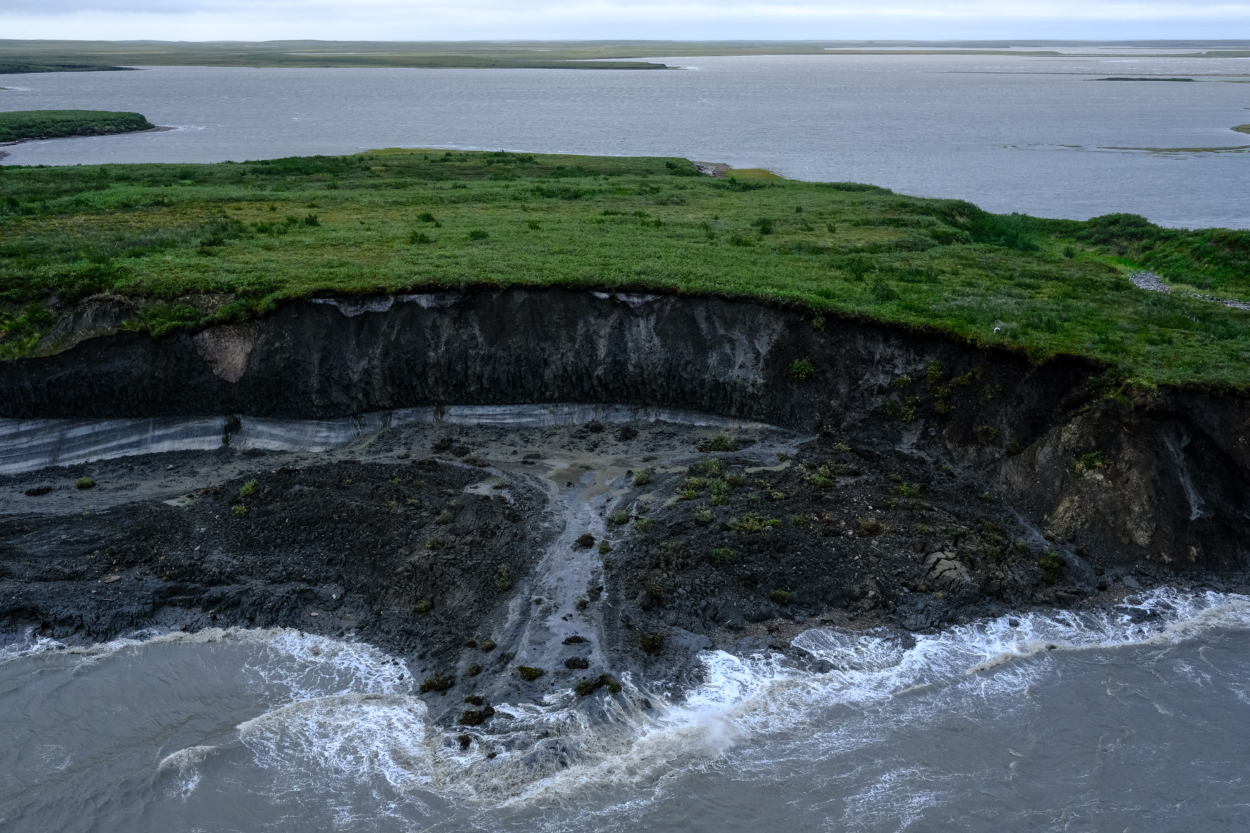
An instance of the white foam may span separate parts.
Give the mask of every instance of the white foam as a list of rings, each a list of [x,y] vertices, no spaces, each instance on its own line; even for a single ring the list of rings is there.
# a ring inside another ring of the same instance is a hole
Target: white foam
[[[425,705],[414,697],[388,694],[346,694],[303,700],[269,712],[238,726],[239,737],[263,767],[276,767],[310,788],[324,789],[327,776],[332,781],[347,779],[368,783],[379,777],[395,788],[406,791],[434,785],[434,761],[439,751],[428,743]],[[431,734],[436,743],[441,741],[436,732]]]
[[[0,646],[0,663],[41,654],[59,652],[67,649],[64,644],[50,638],[33,636],[33,628],[27,628],[21,637],[7,645]]]
[[[731,757],[740,759],[747,741],[777,735],[804,737],[801,755],[828,754],[866,745],[885,728],[872,720],[848,725],[828,721],[829,710],[841,707],[861,712],[890,705],[896,721],[926,721],[935,710],[962,708],[972,699],[993,700],[999,710],[1010,708],[1028,688],[1050,672],[1051,664],[1032,659],[1044,654],[1178,643],[1215,628],[1250,629],[1250,597],[1162,589],[1143,594],[1140,601],[1117,612],[1026,614],[952,628],[933,636],[919,636],[909,649],[893,636],[855,635],[820,629],[805,631],[792,644],[834,667],[821,673],[802,670],[773,652],[741,657],[717,650],[703,653],[704,681],[680,702],[669,702],[653,693],[648,695],[657,708],[646,712],[620,704],[604,724],[580,723],[555,707],[499,707],[519,715],[513,735],[542,734],[559,739],[565,761],[547,771],[538,766],[531,779],[508,763],[525,759],[516,753],[493,773],[506,776],[507,789],[469,772],[475,798],[508,804],[559,803],[590,791],[626,786],[655,788],[667,773],[721,765]],[[900,699],[923,691],[915,706]],[[644,693],[627,687],[636,702]]]
[[[95,659],[132,646],[185,642],[240,642],[264,647],[248,666],[278,701],[271,710],[238,726],[238,736],[260,766],[282,775],[280,787],[335,791],[347,783],[388,790],[417,807],[422,794],[434,794],[480,808],[586,805],[589,795],[624,794],[635,809],[662,797],[667,783],[681,774],[730,767],[740,776],[868,747],[903,724],[929,725],[934,714],[968,710],[978,700],[990,702],[998,715],[1023,707],[1029,687],[1054,673],[1054,654],[1179,643],[1218,628],[1250,630],[1250,597],[1161,588],[1111,612],[1023,614],[956,627],[906,643],[889,634],[859,635],[821,629],[805,631],[792,644],[830,666],[828,671],[807,670],[773,652],[741,657],[717,650],[703,653],[704,681],[682,698],[667,698],[623,676],[623,695],[596,694],[589,700],[562,693],[540,704],[496,706],[497,716],[482,727],[447,730],[429,724],[425,703],[411,695],[411,679],[398,661],[370,646],[318,637],[291,630],[214,630],[197,634],[167,633],[71,651]],[[910,804],[893,808],[894,816],[919,819],[925,806],[942,800],[944,786],[935,782],[929,791],[903,790],[886,779],[846,803],[850,815],[903,796]],[[208,748],[193,747],[165,758],[160,771],[177,772],[181,790],[193,789]],[[464,751],[454,738],[468,733],[474,742]],[[593,716],[570,703],[595,704]]]

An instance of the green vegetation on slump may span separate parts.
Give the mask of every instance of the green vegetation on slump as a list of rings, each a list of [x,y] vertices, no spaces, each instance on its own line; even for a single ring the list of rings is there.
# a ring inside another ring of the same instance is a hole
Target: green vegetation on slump
[[[31,139],[47,139],[67,137],[104,135],[152,129],[153,125],[140,113],[84,110],[35,110],[0,112],[0,142],[13,142]]]
[[[1111,215],[1084,222],[989,214],[964,201],[905,197],[871,185],[703,176],[685,159],[552,156],[506,153],[389,150],[344,157],[318,157],[197,165],[120,165],[65,167],[0,167],[0,358],[30,354],[69,306],[97,293],[124,294],[140,301],[140,312],[125,326],[158,334],[266,314],[283,302],[315,296],[518,286],[701,294],[784,303],[811,310],[812,325],[836,332],[838,315],[941,331],[981,344],[1021,348],[1038,361],[1064,352],[1104,360],[1145,384],[1194,382],[1244,388],[1250,381],[1250,313],[1184,296],[1185,289],[1250,300],[1250,231],[1162,229],[1135,215]],[[1150,268],[1181,290],[1169,296],[1136,289],[1126,275],[1136,267]]]

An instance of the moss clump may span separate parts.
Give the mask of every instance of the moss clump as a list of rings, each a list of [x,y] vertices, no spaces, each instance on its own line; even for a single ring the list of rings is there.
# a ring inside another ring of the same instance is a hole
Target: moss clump
[[[1038,564],[1042,571],[1042,579],[1045,584],[1052,585],[1059,579],[1066,566],[1066,560],[1061,553],[1054,551],[1048,551],[1043,555]]]
[[[1078,473],[1104,468],[1105,464],[1103,455],[1099,450],[1078,456],[1073,464],[1074,471]]]
[[[788,605],[790,595],[789,591],[778,589],[773,589],[769,595],[771,601],[779,605]]]
[[[454,684],[454,678],[449,676],[440,675],[435,677],[429,678],[422,682],[419,688],[420,693],[423,694],[433,691],[441,693],[445,692],[451,688]]]
[[[514,581],[513,574],[510,566],[506,564],[499,564],[496,569],[493,580],[493,585],[497,591],[502,592],[506,591],[512,588]]]
[[[666,643],[666,636],[663,632],[655,631],[640,635],[639,640],[639,644],[643,651],[650,655],[656,655],[662,652]]]
[[[709,558],[710,562],[719,567],[724,567],[732,565],[736,559],[736,552],[730,548],[715,548],[710,551]]]
[[[876,518],[870,516],[859,518],[855,524],[860,534],[864,537],[882,534],[888,531],[888,527]]]
[[[83,490],[92,488],[96,485],[94,480],[89,477],[80,477],[74,482],[77,489]]]
[[[232,511],[235,517],[241,518],[247,516],[250,511],[248,507],[240,504],[233,507]]]
[[[245,483],[239,490],[239,498],[244,499],[256,495],[259,491],[259,486],[258,481],[253,479]]]
[[[807,481],[809,486],[815,489],[827,489],[833,486],[835,482],[833,474],[829,466],[822,466],[814,473],[809,476]]]
[[[460,726],[479,726],[495,714],[493,707],[487,705],[483,708],[465,710],[457,722]]]
[[[612,548],[610,544],[607,540],[601,540],[598,546],[598,551],[600,555],[605,555],[611,552]]]
[[[544,675],[545,671],[541,668],[526,666],[518,666],[517,669],[522,680],[527,682],[531,682],[535,681]]]
[[[631,518],[630,513],[625,509],[615,511],[608,516],[607,520],[609,524],[618,526],[627,524]]]
[[[414,604],[412,608],[413,615],[423,615],[433,610],[434,605],[432,600],[428,599],[423,599]]]
[[[489,652],[493,650],[496,646],[496,642],[490,638],[483,640],[480,644],[480,649],[484,652]]]
[[[588,549],[595,545],[596,540],[592,533],[586,532],[582,534],[575,540],[574,545],[578,547]]]
[[[622,685],[608,674],[604,674],[593,680],[584,678],[577,683],[572,690],[579,696],[584,697],[589,696],[600,688],[607,687],[612,694],[619,693],[622,689]]]
[[[731,519],[728,523],[729,529],[742,533],[758,533],[768,529],[782,526],[782,522],[777,519],[766,518],[756,513],[750,513],[744,517]]]
[[[640,518],[635,521],[635,528],[639,533],[646,534],[652,527],[652,521],[647,518]]]

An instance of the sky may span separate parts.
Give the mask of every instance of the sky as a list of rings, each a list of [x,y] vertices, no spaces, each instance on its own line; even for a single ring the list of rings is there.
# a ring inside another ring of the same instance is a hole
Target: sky
[[[0,38],[59,39],[257,40],[309,38],[335,40],[608,39],[974,39],[978,38],[1131,39],[1250,39],[1250,0],[846,0],[771,2],[752,0],[690,0],[672,3],[645,0],[135,0],[0,0]]]

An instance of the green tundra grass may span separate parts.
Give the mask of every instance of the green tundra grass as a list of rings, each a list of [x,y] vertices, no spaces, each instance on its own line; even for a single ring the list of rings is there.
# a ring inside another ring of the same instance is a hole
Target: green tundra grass
[[[0,167],[0,359],[55,349],[47,334],[79,302],[101,292],[137,298],[140,310],[126,326],[158,334],[266,314],[284,301],[328,294],[364,294],[447,288],[553,286],[716,295],[784,303],[810,311],[811,323],[832,332],[845,316],[944,331],[979,344],[1018,347],[1040,362],[1059,353],[1104,360],[1143,384],[1188,383],[1240,387],[1250,384],[1250,313],[1191,297],[1195,294],[1250,300],[1250,231],[1161,229],[1134,215],[1114,215],[1083,222],[989,214],[964,201],[911,198],[865,184],[794,182],[751,171],[718,178],[701,175],[688,160],[393,150],[356,155],[200,165],[119,165],[45,168]],[[1150,268],[1176,286],[1172,296],[1138,290],[1127,278],[1135,268]]]

